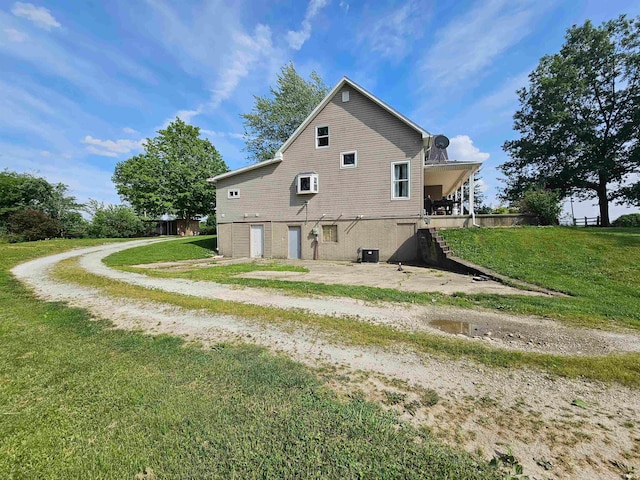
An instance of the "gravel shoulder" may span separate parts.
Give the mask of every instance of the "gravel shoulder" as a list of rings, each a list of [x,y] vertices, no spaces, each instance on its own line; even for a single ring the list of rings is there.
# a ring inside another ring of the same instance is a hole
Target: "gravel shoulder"
[[[417,355],[399,348],[395,351],[339,345],[313,331],[272,327],[232,316],[215,316],[202,312],[179,309],[172,306],[110,298],[97,290],[58,282],[50,277],[51,268],[62,259],[80,257],[81,266],[93,273],[132,284],[176,293],[284,308],[303,308],[320,314],[358,316],[361,320],[388,324],[400,328],[437,332],[428,323],[434,320],[448,320],[492,325],[493,330],[507,332],[503,338],[497,334],[469,340],[487,342],[498,347],[571,354],[602,353],[640,350],[637,334],[568,329],[549,320],[449,308],[366,303],[352,299],[287,297],[276,291],[250,288],[234,288],[223,285],[179,279],[163,279],[109,269],[100,260],[111,253],[158,240],[144,240],[76,250],[28,262],[13,268],[14,275],[33,289],[39,297],[52,301],[67,301],[70,305],[86,308],[98,317],[109,319],[119,328],[142,329],[150,333],[170,333],[207,344],[236,340],[259,344],[318,369],[332,387],[347,395],[360,390],[369,399],[384,400],[386,390],[405,394],[403,402],[391,406],[409,421],[430,427],[448,441],[489,456],[510,446],[531,478],[622,478],[621,464],[640,471],[640,396],[636,390],[591,382],[553,378],[543,373],[527,370],[490,369],[466,360],[456,361]],[[441,399],[436,406],[414,410],[405,408],[426,390],[435,390]],[[585,400],[587,408],[571,405],[575,399]],[[554,465],[549,471],[541,467],[546,461]]]

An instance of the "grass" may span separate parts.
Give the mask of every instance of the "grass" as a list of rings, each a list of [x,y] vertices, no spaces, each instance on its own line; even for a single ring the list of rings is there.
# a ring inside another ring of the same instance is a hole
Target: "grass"
[[[488,267],[502,274],[571,295],[567,298],[482,295],[467,296],[468,300],[475,304],[517,313],[533,314],[568,320],[588,326],[617,325],[640,329],[640,228],[612,228],[525,227],[506,229],[457,229],[444,230],[440,233],[456,254],[466,259]]]
[[[513,351],[491,348],[480,342],[471,342],[453,337],[445,337],[424,332],[410,332],[383,325],[379,325],[352,318],[324,316],[301,310],[290,310],[176,294],[154,289],[148,289],[94,275],[80,268],[73,258],[60,263],[54,274],[61,280],[98,288],[111,296],[166,303],[193,310],[203,310],[213,314],[223,314],[252,319],[285,327],[291,325],[315,329],[339,342],[355,345],[382,347],[393,347],[404,345],[418,352],[456,359],[466,357],[491,367],[528,367],[538,369],[569,378],[583,378],[636,387],[640,387],[640,354],[632,353],[590,357],[578,356],[572,357]]]
[[[110,256],[110,264],[116,266],[120,265],[145,264],[167,261],[177,261],[207,258],[213,256],[217,246],[217,236],[199,236],[197,237],[187,237],[183,239],[155,243],[153,248],[138,250],[132,255],[129,250],[117,252]]]
[[[37,478],[58,479],[81,478],[219,478],[497,478],[499,474],[485,463],[433,441],[431,437],[397,421],[397,417],[359,399],[343,402],[322,386],[313,374],[301,365],[253,346],[220,344],[206,350],[166,335],[155,336],[113,329],[109,322],[92,320],[85,311],[38,300],[7,272],[13,265],[41,255],[98,243],[94,241],[54,241],[0,246],[0,478]]]
[[[342,296],[371,301],[402,302],[429,305],[435,304],[456,306],[466,308],[485,308],[517,314],[536,315],[558,319],[568,325],[594,328],[611,329],[622,327],[640,329],[640,229],[608,229],[540,228],[533,227],[508,229],[454,229],[441,231],[458,255],[480,264],[488,266],[501,273],[568,294],[572,297],[561,297],[458,293],[447,295],[431,292],[425,293],[407,292],[386,288],[265,279],[242,278],[237,275],[255,270],[302,270],[289,266],[274,264],[267,265],[254,263],[181,270],[182,271],[148,270],[142,272],[151,276],[183,278],[266,288],[277,288],[293,295],[309,295]],[[188,245],[189,239],[175,244],[171,250],[157,251],[156,247],[164,244],[137,247],[107,257],[105,261],[108,265],[125,270],[141,272],[130,266],[143,263],[140,259],[151,257],[156,261],[184,258],[187,252],[179,249]]]

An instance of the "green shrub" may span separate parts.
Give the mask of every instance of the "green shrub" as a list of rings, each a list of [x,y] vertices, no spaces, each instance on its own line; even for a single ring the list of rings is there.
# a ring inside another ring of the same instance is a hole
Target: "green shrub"
[[[88,233],[90,237],[99,238],[128,238],[141,235],[145,231],[145,227],[142,221],[132,208],[122,205],[110,205],[104,208],[98,208],[95,212],[91,224],[88,229]]]
[[[518,207],[521,213],[536,215],[541,225],[553,225],[558,224],[558,218],[562,212],[561,199],[559,193],[554,191],[539,189],[532,189],[527,191],[517,203]]]
[[[631,214],[626,214],[621,216],[615,220],[612,224],[612,226],[617,227],[640,227],[640,213],[633,213]]]
[[[22,241],[29,241],[42,240],[59,236],[62,228],[60,222],[51,218],[45,214],[39,211],[31,209],[23,209],[12,213],[7,216],[6,226],[7,236],[7,240],[11,243]]]

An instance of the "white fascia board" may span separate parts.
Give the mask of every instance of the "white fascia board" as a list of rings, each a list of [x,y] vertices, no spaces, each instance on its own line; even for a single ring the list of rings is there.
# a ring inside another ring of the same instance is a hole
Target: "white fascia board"
[[[433,136],[430,133],[407,118],[378,98],[348,78],[343,77],[316,108],[312,111],[302,124],[298,127],[285,143],[281,146],[277,153],[282,155],[284,152],[299,135],[313,120],[317,115],[331,100],[344,85],[347,85],[375,103],[413,129],[420,133],[423,139]]]
[[[269,165],[281,162],[282,160],[282,156],[277,156],[270,160],[259,162],[255,164],[244,167],[215,176],[207,179],[207,182],[215,183],[219,180],[227,178],[249,171]]]

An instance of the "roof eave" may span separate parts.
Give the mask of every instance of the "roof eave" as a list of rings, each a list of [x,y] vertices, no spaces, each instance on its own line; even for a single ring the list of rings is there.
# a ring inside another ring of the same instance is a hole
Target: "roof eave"
[[[282,161],[282,156],[277,154],[275,158],[265,161],[259,162],[255,164],[244,167],[218,175],[213,177],[207,178],[207,182],[214,183],[220,180],[227,178],[246,172],[250,171],[270,165],[278,163]]]

